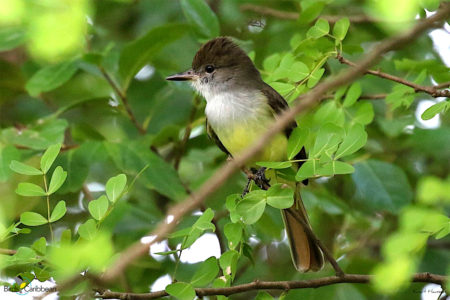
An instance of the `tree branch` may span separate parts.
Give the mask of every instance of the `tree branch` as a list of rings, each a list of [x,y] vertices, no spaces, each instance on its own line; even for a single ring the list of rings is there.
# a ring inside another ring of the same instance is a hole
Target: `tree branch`
[[[440,85],[432,86],[424,86],[411,82],[399,77],[389,74],[376,70],[366,70],[364,74],[370,74],[376,76],[396,82],[413,88],[415,92],[424,92],[434,97],[450,97],[450,90],[438,90],[446,87],[450,85],[450,82],[445,83]],[[354,67],[358,66],[355,63],[350,61],[342,56],[341,54],[337,54],[337,58],[340,63]]]
[[[254,12],[261,15],[273,17],[281,19],[291,20],[295,20],[299,19],[300,14],[295,12],[282,11],[263,6],[251,4],[244,4],[240,6],[240,11],[249,11]],[[351,23],[368,23],[379,22],[382,20],[366,15],[353,15],[348,17]],[[319,16],[332,24],[336,23],[337,21],[346,16],[326,15]]]
[[[416,38],[426,30],[436,26],[436,22],[441,22],[450,16],[450,3],[442,3],[440,9],[432,16],[416,24],[413,28],[406,32],[385,40],[379,44],[361,60],[358,63],[356,67],[344,71],[335,76],[331,79],[326,80],[307,93],[296,105],[282,114],[259,140],[254,143],[254,145],[221,167],[195,192],[188,196],[185,200],[169,209],[168,215],[174,216],[170,223],[165,218],[149,235],[156,236],[150,243],[144,244],[136,242],[123,252],[114,265],[107,269],[103,276],[103,280],[109,281],[114,279],[125,270],[126,267],[139,257],[148,253],[149,247],[154,243],[162,241],[170,233],[176,228],[177,224],[184,216],[200,206],[206,199],[211,194],[219,188],[230,177],[243,166],[249,160],[256,154],[261,151],[274,136],[288,126],[300,112],[310,108],[317,104],[326,93],[343,85],[349,84],[364,74],[367,69],[378,61],[384,53],[398,48],[407,44]]]
[[[104,77],[117,95],[119,96],[124,106],[126,111],[129,118],[133,124],[138,130],[140,134],[144,134],[147,132],[137,120],[135,116],[130,107],[127,96],[125,95],[114,81],[102,66],[99,66],[99,69]]]
[[[235,294],[258,290],[281,290],[285,291],[293,289],[297,289],[316,288],[335,284],[348,283],[368,284],[374,277],[370,275],[352,274],[346,274],[340,277],[336,276],[325,277],[316,279],[295,281],[259,281],[257,280],[250,283],[243,284],[230,287],[218,288],[196,288],[195,291],[198,297],[217,295],[229,296]],[[168,293],[164,291],[159,291],[148,293],[122,293],[118,292],[105,291],[94,296],[96,297],[106,299],[120,299],[129,300],[138,299],[143,300],[160,298],[168,295]],[[411,282],[434,283],[443,286],[448,278],[441,275],[426,273],[417,273],[412,276]]]

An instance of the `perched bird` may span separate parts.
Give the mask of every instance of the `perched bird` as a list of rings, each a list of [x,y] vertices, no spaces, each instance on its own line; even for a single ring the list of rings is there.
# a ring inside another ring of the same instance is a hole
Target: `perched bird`
[[[262,80],[259,72],[247,54],[228,37],[219,37],[209,41],[202,46],[196,54],[193,60],[191,70],[170,76],[166,80],[181,81],[190,81],[192,85],[206,100],[206,107],[205,112],[207,119],[206,125],[208,134],[221,150],[231,156],[236,156],[250,146],[260,138],[282,112],[288,108],[288,104],[282,96]],[[308,237],[301,223],[285,210],[281,210],[291,248],[292,258],[296,269],[303,272],[320,270],[323,265],[323,255],[320,249],[313,240]],[[268,145],[249,163],[248,167],[254,167],[254,161],[283,161],[287,159],[286,148],[289,135],[296,126],[294,121],[284,132],[276,135]],[[289,182],[295,189],[295,200],[292,208],[301,219],[310,227],[307,214],[301,199],[299,188],[301,183]],[[307,157],[303,148],[296,158],[301,159]],[[278,179],[273,176],[268,176],[271,184]]]

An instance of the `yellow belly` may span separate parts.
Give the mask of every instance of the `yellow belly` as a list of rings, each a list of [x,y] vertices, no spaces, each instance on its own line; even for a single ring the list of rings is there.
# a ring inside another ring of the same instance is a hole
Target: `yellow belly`
[[[243,151],[254,144],[264,134],[267,129],[267,127],[260,124],[253,126],[245,125],[236,125],[225,132],[216,132],[216,133],[224,146],[233,156],[237,156]],[[285,161],[287,158],[286,150],[287,144],[287,139],[284,134],[277,134],[258,155],[247,164],[249,166],[258,161]]]

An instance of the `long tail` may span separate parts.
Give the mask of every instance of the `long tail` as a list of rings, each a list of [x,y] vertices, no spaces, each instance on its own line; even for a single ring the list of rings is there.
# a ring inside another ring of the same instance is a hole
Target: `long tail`
[[[303,272],[320,270],[323,266],[324,262],[323,254],[321,250],[312,239],[309,238],[304,229],[303,225],[299,222],[285,209],[282,210],[282,214],[286,229],[288,239],[289,239],[291,254],[294,265],[298,271]],[[302,218],[309,227],[311,228],[306,211],[301,198],[299,187],[300,183],[298,183],[295,194],[295,202],[291,209],[296,211],[298,217]]]

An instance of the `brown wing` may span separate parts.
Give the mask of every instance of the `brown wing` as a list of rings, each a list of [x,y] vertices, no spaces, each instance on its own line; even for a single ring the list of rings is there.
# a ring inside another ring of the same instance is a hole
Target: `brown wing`
[[[278,115],[283,114],[281,113],[289,108],[288,104],[284,98],[268,84],[264,83],[264,86],[262,90],[263,94],[267,97],[269,104],[275,114]],[[284,131],[287,137],[289,137],[293,129],[298,126],[294,120]],[[306,159],[306,153],[303,147],[300,152],[295,156],[295,159]],[[299,163],[299,167],[300,167],[303,162]]]
[[[207,118],[206,121],[206,127],[207,133],[210,139],[215,142],[215,143],[221,150],[227,154],[227,155],[232,156],[222,143],[216,134],[213,129],[209,124]]]

